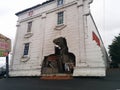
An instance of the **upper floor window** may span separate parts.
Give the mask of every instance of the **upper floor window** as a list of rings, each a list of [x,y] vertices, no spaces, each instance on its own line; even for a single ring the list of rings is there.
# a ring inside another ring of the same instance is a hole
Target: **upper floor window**
[[[63,0],[57,0],[57,5],[60,6],[58,5],[63,5]]]
[[[27,32],[31,32],[32,25],[32,21],[27,23],[29,24],[28,25]]]
[[[29,49],[29,43],[25,43],[24,50],[24,54],[22,55],[28,55]]]
[[[59,12],[58,15],[57,24],[60,25],[58,24],[63,24],[64,22],[64,12]]]

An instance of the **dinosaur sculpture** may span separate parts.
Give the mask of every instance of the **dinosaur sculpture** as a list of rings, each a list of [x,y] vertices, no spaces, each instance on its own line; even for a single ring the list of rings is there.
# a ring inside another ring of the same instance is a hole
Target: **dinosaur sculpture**
[[[43,74],[47,74],[52,73],[50,74],[55,73],[73,73],[73,69],[75,65],[75,55],[73,53],[69,52],[66,39],[64,37],[60,37],[55,39],[54,38],[53,42],[56,46],[57,44],[57,47],[55,47],[55,54],[52,54],[45,57],[42,65],[42,72]]]

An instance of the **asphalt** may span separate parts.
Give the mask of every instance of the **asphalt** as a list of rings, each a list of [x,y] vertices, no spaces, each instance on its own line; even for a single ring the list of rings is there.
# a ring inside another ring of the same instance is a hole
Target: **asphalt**
[[[107,76],[105,77],[79,77],[68,80],[42,80],[39,78],[29,78],[31,77],[23,78],[11,78],[5,79],[7,78],[1,78],[0,81],[0,90],[120,90],[120,69],[112,69],[107,72]]]

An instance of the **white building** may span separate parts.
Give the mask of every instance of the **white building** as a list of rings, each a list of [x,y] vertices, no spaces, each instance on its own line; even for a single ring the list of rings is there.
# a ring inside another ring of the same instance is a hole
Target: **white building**
[[[12,60],[11,63],[10,76],[41,76],[41,70],[44,58],[49,55],[55,53],[53,40],[59,37],[63,37],[66,39],[69,50],[69,52],[72,52],[75,56],[75,65],[73,71],[73,76],[105,76],[106,74],[107,58],[107,54],[104,47],[103,43],[97,28],[90,12],[90,5],[92,2],[92,0],[50,0],[43,3],[24,10],[17,13],[16,14],[18,17],[17,26],[17,30],[16,39],[14,47]]]

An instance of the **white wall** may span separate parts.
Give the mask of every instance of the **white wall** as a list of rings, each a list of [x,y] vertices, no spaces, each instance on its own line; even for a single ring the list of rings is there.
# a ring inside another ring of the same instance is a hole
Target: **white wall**
[[[19,24],[17,32],[16,43],[14,48],[15,48],[13,53],[14,53],[12,62],[11,66],[12,65],[11,69],[14,71],[10,72],[12,76],[22,76],[26,75],[24,73],[25,71],[27,76],[36,75],[38,75],[39,76],[41,72],[40,71],[42,62],[44,58],[44,56],[46,56],[54,53],[54,47],[53,40],[56,38],[61,36],[66,38],[68,45],[69,51],[75,54],[76,58],[76,60],[79,60],[79,36],[77,22],[78,22],[78,18],[77,9],[75,3],[74,5],[66,6],[65,8],[57,7],[60,9],[55,9],[55,11],[50,11],[49,13],[43,12],[49,10],[52,8],[55,8],[56,3],[51,3],[51,4],[45,7],[38,9],[37,9],[33,12],[36,12],[41,15],[36,16],[34,13],[32,17],[28,17],[27,14],[27,13],[20,16],[18,22]],[[64,11],[64,28],[60,30],[57,30],[55,29],[57,25],[57,13],[61,11]],[[27,58],[22,58],[24,49],[24,43],[26,43],[30,42],[29,56],[29,60],[28,60],[22,61]],[[31,37],[27,38],[25,38],[25,34],[27,34],[27,23],[30,21],[34,22],[33,23],[31,33],[33,34]]]
[[[100,47],[98,46],[97,46],[96,42],[92,40],[92,31],[94,31],[99,38],[100,38],[97,31],[95,26],[90,16],[88,15],[85,20],[84,15],[88,13],[89,13],[89,9],[86,5],[84,9],[83,7],[80,3],[81,0],[77,2],[75,1],[77,0],[65,0],[65,5],[62,6],[64,7],[57,7],[56,2],[52,2],[48,5],[49,6],[45,5],[39,8],[34,9],[34,12],[32,17],[28,16],[28,12],[19,15],[17,33],[16,40],[13,53],[10,75],[13,76],[40,76],[41,72],[41,67],[44,56],[46,56],[54,53],[54,47],[53,40],[58,37],[65,37],[67,41],[68,47],[70,52],[74,53],[76,57],[76,65],[73,76],[77,76],[84,75],[84,76],[89,75],[95,75],[100,74],[98,75],[104,76],[105,74],[105,63],[102,57],[102,55],[103,55]],[[61,26],[58,27],[62,29],[56,30],[57,26],[57,13],[61,11],[64,11],[64,21],[63,28],[61,28]],[[28,43],[29,41],[30,43],[29,57],[27,58],[22,58],[24,49],[24,43]],[[32,30],[31,32],[32,36],[28,38],[24,38],[27,33],[27,24],[29,21],[33,21]],[[97,73],[97,71],[98,67],[99,69]],[[103,46],[102,43],[101,46]],[[76,2],[71,2],[74,1]]]

